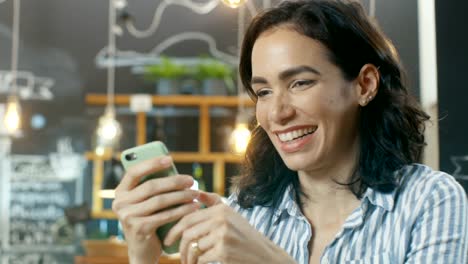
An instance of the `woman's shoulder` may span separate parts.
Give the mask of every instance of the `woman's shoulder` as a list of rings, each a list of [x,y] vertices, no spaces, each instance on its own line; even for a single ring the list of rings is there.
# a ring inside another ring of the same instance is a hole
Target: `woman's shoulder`
[[[399,186],[395,191],[395,207],[389,215],[389,219],[393,219],[392,228],[401,227],[397,233],[397,243],[408,242],[407,250],[404,257],[409,257],[408,261],[427,259],[439,260],[444,263],[456,263],[451,261],[446,261],[447,255],[460,260],[465,259],[464,253],[468,247],[468,205],[465,191],[455,178],[444,172],[434,170],[427,166],[420,164],[410,164],[399,171],[401,177]]]
[[[435,170],[423,164],[412,164],[403,167],[402,169],[398,171],[399,177],[399,184],[396,191],[401,200],[405,200],[409,202],[423,201],[429,198],[434,199],[434,197],[442,200],[451,199],[460,203],[466,205],[466,195],[465,191],[462,187],[456,180],[454,177],[444,172]]]
[[[435,189],[445,189],[454,191],[461,194],[466,195],[464,190],[454,177],[447,173],[440,171],[435,170],[426,165],[414,163],[414,164],[404,166],[402,169],[398,171],[399,177],[399,187],[404,191],[408,189],[412,189],[411,191],[419,190],[420,195]]]

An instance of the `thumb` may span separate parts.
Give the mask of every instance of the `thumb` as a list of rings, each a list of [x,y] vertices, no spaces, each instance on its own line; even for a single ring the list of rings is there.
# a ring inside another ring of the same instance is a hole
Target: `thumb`
[[[201,191],[200,190],[200,194],[198,198],[199,201],[208,207],[210,207],[220,203],[222,203],[221,197],[218,194]]]

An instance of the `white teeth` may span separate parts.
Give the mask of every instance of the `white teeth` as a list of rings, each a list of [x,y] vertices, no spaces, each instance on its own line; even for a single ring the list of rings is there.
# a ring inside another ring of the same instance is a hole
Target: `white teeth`
[[[292,140],[303,136],[307,134],[311,134],[311,133],[315,132],[316,128],[314,128],[310,127],[312,128],[298,129],[300,130],[291,131],[286,133],[282,133],[278,134],[279,139],[283,142],[292,141]]]
[[[284,133],[282,134],[278,134],[280,138],[281,141],[287,141],[292,140],[293,137],[292,137],[291,133]]]
[[[302,134],[302,130],[301,132],[296,130],[297,131],[293,131],[292,135],[293,133],[293,138],[295,138],[299,137],[300,134]]]

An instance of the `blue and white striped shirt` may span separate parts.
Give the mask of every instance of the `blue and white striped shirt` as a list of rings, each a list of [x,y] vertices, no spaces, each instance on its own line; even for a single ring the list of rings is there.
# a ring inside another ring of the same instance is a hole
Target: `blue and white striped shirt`
[[[334,239],[325,249],[321,257],[321,264],[336,263],[347,263],[351,264],[368,263],[376,264],[383,263],[428,263],[467,264],[468,244],[468,208],[466,195],[462,187],[448,174],[432,170],[425,165],[413,164],[400,169],[401,179],[398,186],[392,193],[381,193],[370,188],[364,194],[359,207],[352,212]],[[243,209],[237,204],[236,195],[229,197],[229,205],[246,218],[254,227],[293,257],[300,264],[309,263],[308,243],[313,235],[310,223],[304,216],[294,198],[291,185],[284,194],[278,208],[258,206],[248,209]]]

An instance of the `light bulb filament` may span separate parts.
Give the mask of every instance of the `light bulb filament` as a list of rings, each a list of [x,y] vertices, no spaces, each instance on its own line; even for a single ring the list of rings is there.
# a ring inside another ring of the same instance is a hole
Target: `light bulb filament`
[[[250,140],[251,134],[249,129],[248,128],[247,124],[243,123],[238,123],[231,136],[231,144],[234,151],[234,152],[239,153],[243,153],[245,152],[247,147]]]
[[[245,3],[248,0],[223,0],[224,3],[228,6],[232,8],[237,8]]]
[[[4,121],[5,125],[8,131],[11,133],[17,132],[20,128],[21,123],[20,112],[20,106],[18,100],[15,98],[11,98],[8,100],[7,109],[5,114]]]

